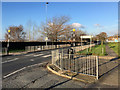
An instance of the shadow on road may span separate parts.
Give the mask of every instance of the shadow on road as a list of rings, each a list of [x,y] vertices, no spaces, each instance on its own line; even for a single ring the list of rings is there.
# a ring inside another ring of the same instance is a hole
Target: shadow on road
[[[68,79],[68,80],[61,82],[55,85],[45,89],[45,90],[49,90],[55,87],[63,84],[70,81],[71,80],[73,79]]]

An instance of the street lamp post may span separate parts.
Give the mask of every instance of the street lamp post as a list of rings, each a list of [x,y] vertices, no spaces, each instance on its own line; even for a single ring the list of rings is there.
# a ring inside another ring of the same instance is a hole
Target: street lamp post
[[[47,24],[47,8],[48,2],[46,2],[46,26]],[[48,34],[46,37],[46,48],[47,46]],[[47,30],[47,27],[46,28]]]

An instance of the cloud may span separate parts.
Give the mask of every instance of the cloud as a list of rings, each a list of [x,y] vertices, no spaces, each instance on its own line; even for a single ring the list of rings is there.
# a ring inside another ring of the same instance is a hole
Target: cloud
[[[94,26],[99,27],[104,27],[102,25],[98,24],[94,24]]]
[[[82,24],[78,23],[74,23],[71,25],[75,28],[85,28]]]

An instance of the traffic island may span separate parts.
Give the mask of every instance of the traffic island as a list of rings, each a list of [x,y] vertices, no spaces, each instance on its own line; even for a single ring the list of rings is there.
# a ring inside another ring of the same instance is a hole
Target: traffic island
[[[69,70],[65,70],[63,71],[56,66],[52,64],[48,64],[47,67],[48,70],[57,75],[67,78],[74,80],[76,80],[86,83],[95,83],[97,81],[95,76],[92,76],[80,73],[72,72]]]

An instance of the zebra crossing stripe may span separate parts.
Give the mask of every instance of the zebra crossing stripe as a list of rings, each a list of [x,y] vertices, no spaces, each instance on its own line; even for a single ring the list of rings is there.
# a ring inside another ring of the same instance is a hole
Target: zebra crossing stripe
[[[44,55],[46,56],[42,56],[45,57],[50,57],[52,55]]]
[[[35,56],[35,57],[43,55],[44,54],[38,54],[33,56]]]

